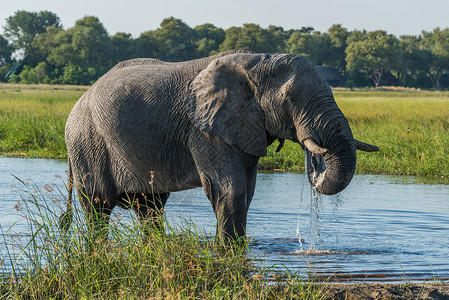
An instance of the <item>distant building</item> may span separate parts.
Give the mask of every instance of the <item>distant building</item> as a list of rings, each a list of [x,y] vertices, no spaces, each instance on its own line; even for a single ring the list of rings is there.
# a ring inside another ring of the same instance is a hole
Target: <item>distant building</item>
[[[328,83],[331,86],[337,87],[345,85],[346,79],[335,67],[323,66],[317,66],[315,67],[320,74]]]
[[[441,88],[445,89],[449,89],[449,72],[445,72],[447,73],[443,73],[440,78],[439,83]]]

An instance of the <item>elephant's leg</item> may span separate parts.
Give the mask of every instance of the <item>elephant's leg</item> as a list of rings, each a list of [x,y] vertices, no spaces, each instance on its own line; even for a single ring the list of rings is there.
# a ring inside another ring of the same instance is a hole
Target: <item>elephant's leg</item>
[[[108,226],[111,213],[116,204],[118,194],[112,169],[112,165],[110,155],[106,145],[101,135],[97,134],[93,123],[89,116],[86,116],[69,126],[70,130],[66,131],[67,140],[67,149],[73,176],[73,184],[75,187],[81,204],[84,209],[88,228],[91,236],[101,238],[106,238],[108,234]]]
[[[229,238],[233,240],[246,236],[246,231],[247,213],[254,195],[257,173],[257,164],[251,168],[247,169],[247,164],[244,164],[243,172],[234,173],[233,179],[226,179],[227,184],[223,185],[220,176],[213,184],[207,175],[204,181],[202,176],[202,181],[206,186],[205,190],[208,197],[212,202],[217,219],[217,225],[218,233],[227,239]],[[234,182],[230,186],[229,182]]]
[[[163,210],[170,193],[156,193],[154,194],[134,194],[132,208],[135,212],[141,224],[145,234],[147,236],[152,226],[163,232]]]
[[[250,205],[254,194],[256,183],[256,181],[258,166],[257,164],[248,171],[247,186],[247,199],[248,209]]]
[[[225,241],[230,239],[235,240],[239,237],[244,237],[246,232],[247,205],[246,180],[238,180],[235,178],[225,177],[226,184],[223,184],[222,179],[224,179],[222,176],[216,177],[212,174],[200,173],[203,188],[213,207],[213,209],[217,219],[217,237],[221,240]]]
[[[83,176],[79,175],[75,177],[74,182],[80,202],[84,210],[90,237],[94,239],[105,239],[108,235],[108,225],[112,211],[116,204],[117,195],[115,186],[110,183],[114,181],[103,172],[102,176],[98,176],[94,177],[91,173],[85,172]]]
[[[230,239],[235,240],[239,237],[245,237],[246,229],[247,212],[254,192],[256,169],[258,158],[244,153],[237,148],[215,140],[210,145],[203,143],[202,147],[196,147],[192,151],[200,176],[202,185],[205,192],[212,204],[217,220],[217,231],[219,239],[226,241]]]
[[[108,232],[108,227],[110,216],[115,205],[114,202],[116,201],[110,201],[110,197],[103,196],[97,193],[89,195],[83,191],[77,193],[82,195],[80,201],[82,205],[84,210],[89,232],[89,238],[94,241],[103,240],[107,238]]]
[[[257,172],[257,164],[248,170],[245,163],[245,167],[241,173],[235,173],[234,182],[231,186],[227,185],[223,186],[220,179],[216,180],[215,189],[216,195],[212,196],[215,192],[209,192],[214,199],[213,201],[214,209],[217,219],[217,227],[218,231],[225,239],[229,238],[235,240],[246,235],[246,231],[247,213],[253,197],[255,188]],[[211,199],[209,195],[207,196]]]

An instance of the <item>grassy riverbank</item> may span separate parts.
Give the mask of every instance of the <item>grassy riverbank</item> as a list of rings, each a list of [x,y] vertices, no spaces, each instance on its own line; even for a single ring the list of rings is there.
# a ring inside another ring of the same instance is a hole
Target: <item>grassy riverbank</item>
[[[67,234],[63,235],[58,228],[58,217],[61,210],[63,195],[48,188],[41,191],[25,184],[24,200],[18,203],[15,208],[28,220],[28,232],[17,234],[14,226],[3,233],[4,242],[0,264],[0,298],[16,299],[267,299],[318,299],[325,293],[324,288],[287,271],[280,273],[261,266],[259,262],[250,257],[246,247],[232,246],[219,246],[213,237],[186,221],[180,228],[172,228],[167,224],[164,234],[150,226],[144,229],[133,213],[128,219],[122,215],[111,219],[108,239],[93,239],[89,235],[88,227],[81,211],[74,210],[74,221]],[[148,233],[148,242],[142,235],[144,230]]]
[[[357,173],[380,174],[424,175],[449,177],[449,142],[449,92],[439,92],[404,90],[392,91],[369,90],[365,91],[354,91],[336,90],[335,95],[336,101],[348,119],[357,139],[378,145],[382,150],[377,153],[368,153],[358,152]],[[64,127],[66,118],[77,99],[83,94],[87,87],[59,86],[40,86],[8,85],[2,84],[0,88],[0,154],[10,156],[61,158],[67,157],[64,142]],[[260,164],[262,168],[304,171],[304,155],[299,146],[288,142],[280,153],[275,153],[277,142],[270,147],[268,156],[261,159]]]

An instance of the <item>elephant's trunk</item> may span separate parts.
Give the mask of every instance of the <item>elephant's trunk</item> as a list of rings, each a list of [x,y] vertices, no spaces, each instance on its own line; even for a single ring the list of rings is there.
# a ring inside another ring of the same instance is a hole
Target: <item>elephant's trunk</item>
[[[302,140],[306,150],[307,158],[307,171],[309,180],[314,188],[322,194],[329,195],[337,194],[347,187],[351,180],[355,172],[356,166],[356,142],[353,137],[351,130],[347,121],[338,109],[333,112],[335,117],[331,120],[326,122],[322,121],[316,122],[321,124],[310,137]]]
[[[306,150],[307,160],[307,171],[309,180],[314,188],[321,194],[330,195],[337,194],[347,187],[351,180],[354,174],[356,166],[356,149],[353,141],[341,137],[333,140],[331,145],[325,145],[328,150],[323,156]]]

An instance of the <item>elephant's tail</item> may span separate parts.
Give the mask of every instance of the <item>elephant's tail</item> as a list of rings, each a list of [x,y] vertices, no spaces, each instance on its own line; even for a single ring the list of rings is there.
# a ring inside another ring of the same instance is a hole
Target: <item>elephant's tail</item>
[[[73,182],[73,175],[71,163],[70,158],[68,160],[68,175],[67,190],[68,192],[67,203],[66,211],[60,216],[59,221],[59,228],[65,232],[70,228],[72,221],[72,217],[73,211],[72,204]]]

